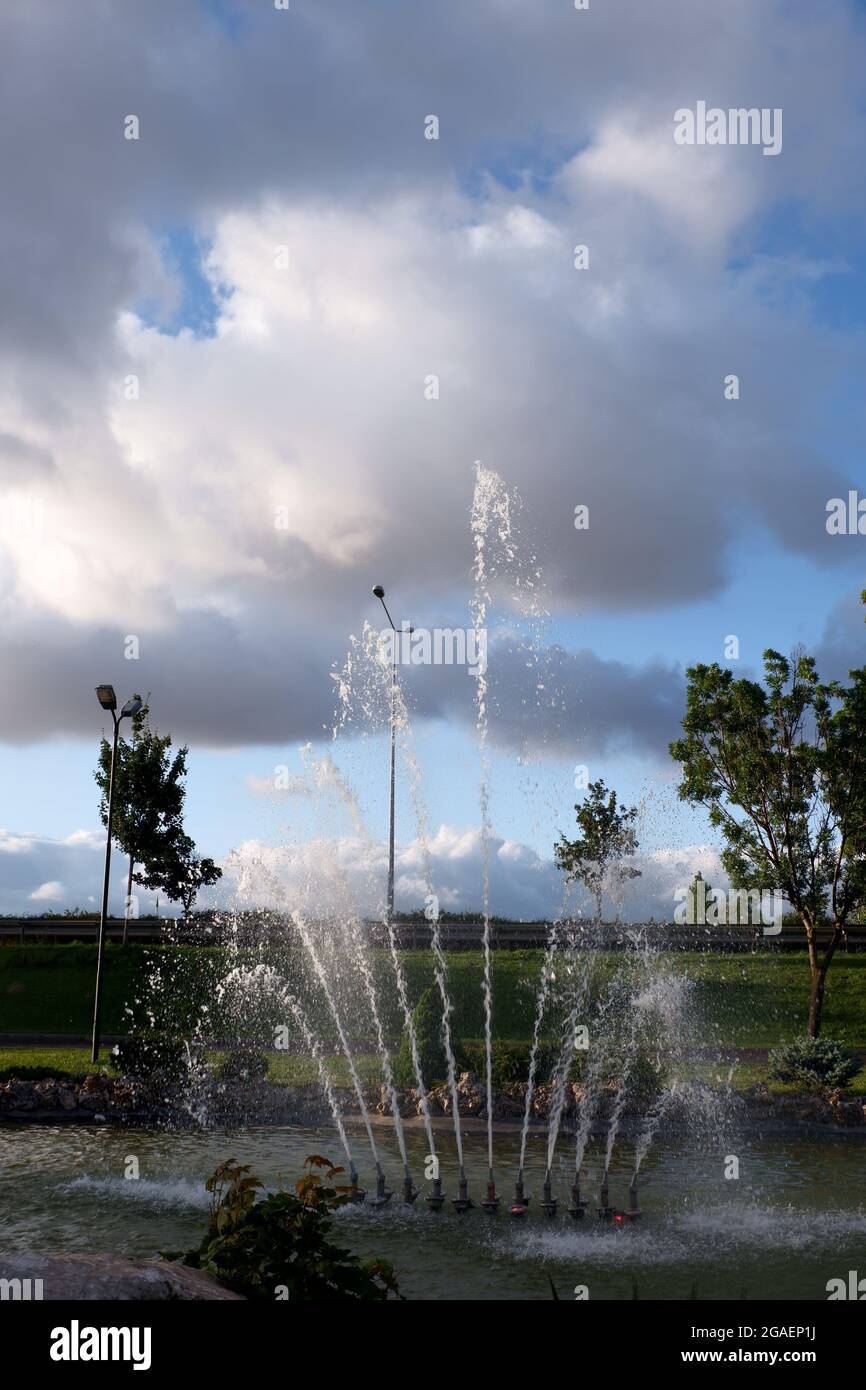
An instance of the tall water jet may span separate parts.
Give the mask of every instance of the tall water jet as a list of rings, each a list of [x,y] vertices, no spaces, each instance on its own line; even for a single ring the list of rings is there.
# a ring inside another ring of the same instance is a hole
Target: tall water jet
[[[299,912],[293,912],[291,916],[311,963],[324,995],[336,1028],[342,1049],[347,1062],[360,1113],[366,1130],[378,1179],[382,1174],[378,1151],[358,1072],[339,1011],[336,1005],[328,979],[305,920]]]
[[[483,984],[486,1076],[488,1184],[494,1185],[493,1155],[492,1018],[491,932],[489,880],[491,828],[489,802],[489,754],[488,750],[487,663],[480,663],[476,679],[476,725],[479,747],[479,792],[481,833],[483,952]],[[471,514],[471,524],[475,554],[473,573],[474,589],[470,612],[478,649],[480,634],[484,633],[486,650],[486,625],[490,602],[487,550],[488,534],[494,518],[499,520],[498,540],[510,550],[511,540],[510,499],[501,479],[478,461],[476,465],[476,479]]]

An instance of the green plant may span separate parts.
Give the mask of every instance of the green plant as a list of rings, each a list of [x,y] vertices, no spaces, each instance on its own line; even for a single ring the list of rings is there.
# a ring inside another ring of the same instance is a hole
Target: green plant
[[[637,808],[618,805],[615,790],[607,788],[603,780],[588,784],[586,802],[574,806],[581,835],[571,842],[562,835],[554,847],[556,865],[566,873],[567,881],[578,880],[595,897],[596,921],[601,922],[603,891],[641,875],[641,871],[626,862],[635,854],[638,846],[634,824],[637,817]]]
[[[306,1171],[296,1184],[294,1193],[282,1190],[260,1197],[263,1184],[248,1165],[240,1165],[232,1158],[221,1164],[205,1182],[211,1197],[209,1228],[200,1246],[184,1255],[171,1254],[166,1257],[209,1272],[233,1290],[252,1300],[381,1301],[399,1293],[391,1265],[383,1260],[364,1261],[327,1239],[331,1213],[349,1200],[347,1187],[330,1185],[343,1170],[316,1154],[306,1159]]]
[[[269,1060],[266,1053],[255,1049],[237,1049],[226,1054],[219,1063],[216,1072],[218,1079],[224,1081],[242,1081],[253,1082],[267,1079],[269,1067]]]
[[[531,1046],[531,1041],[514,1041],[494,1040],[491,1047],[492,1079],[495,1088],[500,1089],[506,1084],[526,1081],[529,1073]],[[473,1072],[480,1077],[486,1076],[486,1047],[483,1039],[463,1042],[458,1049],[458,1062],[461,1069]],[[550,1081],[554,1074],[560,1054],[560,1045],[541,1041],[537,1048],[535,1080],[537,1085],[543,1085]]]
[[[421,993],[412,1015],[422,1076],[425,1087],[429,1089],[445,1081],[447,1074],[447,1064],[442,1035],[442,1002],[438,988],[428,987]],[[394,1075],[396,1083],[402,1087],[415,1087],[417,1080],[409,1036],[407,1031],[402,1037],[400,1047],[394,1062]]]
[[[820,1034],[828,969],[850,921],[866,901],[866,667],[849,672],[850,684],[820,682],[814,659],[800,652],[789,660],[770,648],[764,652],[765,684],[734,676],[730,668],[700,664],[687,670],[687,701],[682,738],[670,744],[671,756],[683,766],[678,797],[708,810],[711,823],[723,835],[722,863],[735,890],[779,892],[791,904],[803,925],[808,949],[811,988],[807,1032],[814,1038]],[[825,919],[833,926],[827,946],[820,950],[816,931]]]
[[[188,1071],[190,1054],[183,1039],[162,1033],[141,1031],[131,1033],[112,1048],[116,1069],[122,1074],[141,1079],[178,1080]]]
[[[845,1088],[863,1068],[855,1055],[837,1041],[825,1038],[801,1037],[770,1052],[768,1074],[772,1079],[787,1083],[793,1083],[811,1090],[822,1091]]]

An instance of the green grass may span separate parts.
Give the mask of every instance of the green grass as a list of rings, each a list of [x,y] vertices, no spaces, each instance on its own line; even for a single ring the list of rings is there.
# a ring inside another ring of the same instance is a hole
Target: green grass
[[[0,1047],[0,1083],[13,1077],[36,1080],[52,1077],[76,1081],[92,1071],[89,1048]],[[270,1054],[268,1080],[283,1085],[303,1085],[318,1082],[318,1070],[313,1058],[298,1055]],[[681,1080],[700,1080],[711,1086],[727,1085],[728,1065],[697,1059],[691,1061],[679,1070]],[[734,1090],[742,1091],[759,1082],[767,1082],[766,1065],[761,1061],[752,1059],[737,1062],[731,1081]],[[363,1084],[381,1082],[381,1064],[377,1054],[357,1054],[354,1060]],[[328,1057],[328,1069],[334,1085],[348,1089],[352,1085],[348,1065],[343,1055]],[[866,1096],[866,1067],[847,1087],[847,1096]],[[768,1088],[777,1095],[798,1094],[797,1086],[771,1081]],[[116,1075],[110,1052],[105,1048],[100,1054],[99,1070]],[[207,1054],[207,1061],[217,1063],[225,1054],[216,1050]]]
[[[114,1074],[113,1061],[109,1049],[100,1050],[98,1068],[94,1068],[90,1061],[90,1048],[65,1048],[29,1047],[25,1048],[0,1048],[0,1082],[4,1082],[14,1077],[34,1081],[51,1077],[78,1081],[96,1069]]]
[[[768,953],[728,956],[677,952],[668,958],[673,968],[686,974],[693,983],[693,1007],[698,1033],[710,1047],[771,1047],[805,1032],[810,978],[805,952]],[[102,1028],[107,1035],[127,1033],[134,1017],[142,1021],[151,1010],[159,1028],[192,1032],[203,1007],[209,1008],[210,1036],[235,1036],[237,1021],[219,1018],[215,990],[226,969],[227,952],[222,948],[108,946],[106,956]],[[53,1033],[85,1036],[90,1032],[96,947],[84,944],[0,947],[0,1030],[25,1034]],[[541,951],[496,953],[493,960],[494,1034],[501,1038],[526,1039],[531,1033]],[[824,1034],[851,1045],[866,1046],[866,953],[839,954],[831,967],[825,1005]],[[483,1036],[482,961],[478,952],[448,954],[449,981],[454,1004],[453,1030],[457,1039]],[[250,962],[272,959],[294,983],[320,1036],[333,1040],[335,1030],[322,997],[310,980],[302,954],[262,951],[240,953]],[[387,953],[373,952],[386,1033],[394,1038],[402,1032],[402,1021]],[[430,951],[403,952],[410,997],[414,1001],[433,978]],[[596,953],[594,987],[599,991],[623,960],[619,953]],[[278,1016],[261,1013],[248,1024],[247,1036],[266,1036]],[[359,1032],[373,1033],[369,1021],[356,1020]],[[157,990],[148,981],[153,975],[162,981]]]

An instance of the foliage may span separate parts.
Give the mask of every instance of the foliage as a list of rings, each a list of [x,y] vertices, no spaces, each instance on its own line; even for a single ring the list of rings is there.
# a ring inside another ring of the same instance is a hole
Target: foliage
[[[315,1154],[305,1160],[306,1173],[296,1182],[294,1193],[282,1190],[260,1197],[263,1184],[247,1166],[230,1159],[220,1164],[205,1184],[211,1195],[209,1228],[200,1246],[184,1255],[167,1256],[209,1272],[233,1290],[252,1300],[385,1301],[390,1294],[399,1295],[391,1264],[383,1260],[364,1261],[327,1239],[331,1214],[350,1199],[348,1186],[332,1186],[332,1180],[344,1171]]]
[[[493,1041],[491,1051],[492,1081],[495,1088],[500,1089],[507,1084],[526,1081],[529,1073],[531,1049],[531,1041],[509,1041],[497,1039]],[[470,1070],[480,1077],[486,1077],[486,1046],[484,1040],[463,1041],[460,1045],[458,1060],[461,1068]],[[539,1042],[536,1056],[536,1084],[542,1085],[552,1080],[561,1050],[559,1044],[550,1042]],[[579,1069],[579,1060],[575,1065],[575,1079]]]
[[[863,1069],[857,1057],[836,1040],[805,1036],[772,1050],[769,1059],[768,1075],[774,1080],[797,1084],[807,1089],[821,1091],[845,1088]]]
[[[581,804],[575,804],[577,822],[582,834],[571,842],[561,835],[553,850],[558,867],[566,872],[568,881],[578,880],[594,895],[596,904],[596,921],[601,921],[602,897],[605,887],[610,888],[623,881],[640,876],[640,870],[624,862],[634,854],[638,846],[634,825],[638,809],[617,805],[616,791],[607,789],[603,779],[589,784],[587,799]]]
[[[152,890],[162,891],[171,901],[181,901],[186,912],[190,910],[200,888],[218,881],[222,871],[209,859],[198,858],[193,840],[183,830],[183,819],[188,748],[184,746],[171,756],[171,735],[161,735],[149,726],[149,706],[145,703],[133,719],[131,741],[118,740],[114,777],[113,837],[130,861],[131,881]],[[99,762],[94,776],[101,793],[100,813],[103,824],[107,826],[112,744],[104,737],[100,743]]]
[[[161,1032],[138,1031],[130,1034],[114,1046],[112,1053],[117,1070],[122,1074],[140,1079],[179,1080],[188,1072],[190,1054],[184,1040]]]
[[[441,995],[437,986],[431,986],[423,990],[412,1014],[422,1078],[427,1089],[440,1084],[447,1079],[447,1063],[442,1034],[443,1009]],[[402,1087],[413,1087],[417,1085],[417,1079],[408,1031],[403,1034],[393,1068],[396,1084]]]
[[[710,820],[724,838],[722,861],[735,889],[782,892],[796,911],[806,930],[812,983],[808,1032],[815,1037],[820,1029],[826,973],[850,917],[866,900],[866,668],[851,673],[851,685],[819,682],[813,659],[801,653],[789,660],[772,650],[765,651],[765,687],[714,664],[689,668],[684,736],[670,745],[671,754],[683,767],[679,798],[708,808]],[[815,926],[827,916],[833,924],[833,934],[822,961],[815,939]]]

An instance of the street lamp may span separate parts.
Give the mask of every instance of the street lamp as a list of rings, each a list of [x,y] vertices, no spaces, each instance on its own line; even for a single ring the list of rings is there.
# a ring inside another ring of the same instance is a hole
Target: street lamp
[[[389,925],[393,923],[394,913],[395,843],[395,755],[396,721],[397,669],[397,645],[395,641],[393,648],[391,701],[390,776],[389,850],[387,902],[387,920]],[[371,592],[380,600],[393,632],[397,631],[385,602],[385,592],[383,586],[376,584]],[[409,626],[408,631],[411,633],[415,630]]]
[[[95,688],[101,708],[111,713],[114,726],[110,767],[107,821],[107,832],[102,901],[99,928],[96,978],[93,1021],[91,1059],[92,1064],[97,1063],[100,1043],[100,1019],[105,937],[109,891],[115,767],[120,724],[123,718],[133,717],[141,710],[143,703],[140,697],[134,696],[123,705],[118,716],[115,691],[111,685],[100,685]]]

